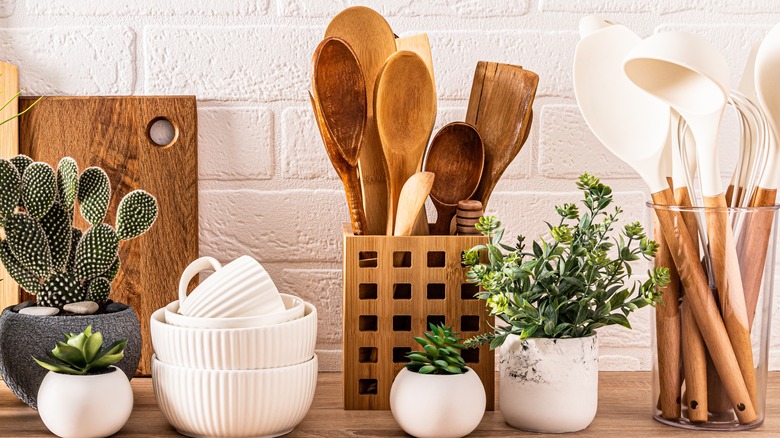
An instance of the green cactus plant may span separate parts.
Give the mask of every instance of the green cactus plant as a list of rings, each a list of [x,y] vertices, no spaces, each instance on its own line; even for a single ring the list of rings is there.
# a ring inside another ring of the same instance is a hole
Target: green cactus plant
[[[45,163],[32,161],[29,157],[21,155],[8,160],[0,159],[0,260],[15,280],[28,292],[37,296],[40,305],[61,307],[68,303],[89,299],[100,303],[109,299],[112,282],[120,270],[119,242],[140,236],[152,226],[158,214],[157,201],[153,196],[141,190],[132,191],[121,200],[117,209],[116,228],[104,223],[111,200],[111,189],[108,175],[99,167],[89,167],[80,176],[76,161],[69,157],[63,158],[55,170]],[[76,203],[81,214],[91,226],[85,232],[73,226]]]
[[[406,357],[410,360],[405,366],[410,371],[422,374],[462,374],[468,370],[465,361],[461,355],[461,350],[466,348],[461,342],[458,332],[453,332],[451,327],[429,323],[430,332],[423,333],[425,337],[414,337],[415,341],[423,347],[424,351],[414,351],[407,353]]]
[[[116,341],[102,350],[103,338],[100,332],[93,333],[91,324],[80,334],[65,334],[65,342],[60,341],[52,351],[47,353],[46,357],[33,358],[40,366],[50,371],[63,374],[80,375],[95,374],[105,370],[119,361],[123,358],[127,340]]]

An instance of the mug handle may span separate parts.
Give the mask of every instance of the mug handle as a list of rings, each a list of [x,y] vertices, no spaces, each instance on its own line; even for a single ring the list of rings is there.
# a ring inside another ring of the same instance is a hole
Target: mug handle
[[[187,266],[183,272],[179,284],[179,305],[181,306],[184,301],[187,297],[187,291],[189,283],[194,276],[205,270],[211,270],[215,271],[220,270],[222,266],[219,261],[212,257],[205,256],[195,260]]]

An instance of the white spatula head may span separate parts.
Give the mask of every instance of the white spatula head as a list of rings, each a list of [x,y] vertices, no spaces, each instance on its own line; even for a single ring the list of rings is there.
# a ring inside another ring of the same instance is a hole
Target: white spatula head
[[[595,135],[612,153],[635,169],[648,185],[653,194],[669,187],[665,177],[671,174],[671,149],[668,142],[670,113],[669,106],[650,96],[628,80],[623,70],[623,61],[627,53],[641,41],[640,37],[623,25],[611,25],[591,32],[577,44],[574,63],[574,88],[577,101],[586,122]]]
[[[758,101],[765,114],[773,136],[773,142],[770,148],[766,166],[759,186],[766,188],[777,188],[780,183],[780,154],[777,149],[780,144],[780,87],[778,83],[778,75],[780,71],[780,24],[773,27],[767,35],[757,51],[755,65],[755,85]]]

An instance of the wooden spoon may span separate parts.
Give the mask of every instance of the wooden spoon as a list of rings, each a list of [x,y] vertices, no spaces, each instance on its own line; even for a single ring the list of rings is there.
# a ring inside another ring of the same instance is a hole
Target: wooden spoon
[[[388,235],[392,235],[401,188],[407,179],[416,173],[434,124],[436,111],[436,102],[432,81],[424,61],[415,52],[401,51],[389,57],[377,80],[374,99],[377,127],[387,165],[390,194],[388,201]]]
[[[383,152],[378,136],[374,117],[373,92],[377,76],[387,58],[396,51],[395,37],[389,25],[381,15],[372,9],[360,5],[344,9],[332,19],[325,32],[325,37],[338,37],[348,43],[354,51],[363,71],[367,90],[368,120],[363,144],[359,158],[360,182],[363,193],[364,206],[368,223],[367,234],[384,234],[387,229],[388,211],[387,207],[388,189]]]
[[[395,236],[407,236],[412,235],[412,231],[416,220],[430,192],[435,180],[434,174],[430,172],[417,172],[408,179],[401,190],[398,207],[398,213],[396,217],[394,233]]]
[[[458,201],[470,198],[478,187],[484,165],[484,148],[480,135],[472,125],[464,122],[454,122],[445,126],[434,136],[429,149],[424,170],[435,173],[436,177],[431,193],[431,198],[437,210],[437,220],[432,229],[432,234],[443,235],[450,234],[451,223],[458,206]]]
[[[538,84],[538,75],[518,66],[480,61],[476,69],[467,112],[466,121],[476,127],[482,137],[485,153],[485,161],[482,176],[474,198],[481,201],[486,210],[491,193],[503,173],[521,149],[530,127],[530,114]]]
[[[425,62],[435,86],[435,78],[431,50],[428,35],[425,33],[396,38],[396,47],[398,51],[407,50],[417,53],[423,60]]]

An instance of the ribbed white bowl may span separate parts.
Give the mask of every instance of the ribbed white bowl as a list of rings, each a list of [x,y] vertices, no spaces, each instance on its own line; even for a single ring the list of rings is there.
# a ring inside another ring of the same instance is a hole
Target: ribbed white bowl
[[[151,315],[151,335],[154,351],[159,360],[172,365],[199,369],[222,370],[252,370],[287,366],[305,362],[313,356],[317,335],[317,310],[311,303],[304,303],[304,316],[294,320],[279,324],[262,327],[239,329],[209,329],[181,327],[166,323],[164,309],[159,309]]]
[[[157,403],[163,414],[173,427],[182,434],[194,437],[274,437],[288,433],[303,420],[311,405],[316,387],[318,364],[316,356],[304,363],[287,367],[263,370],[243,371],[201,370],[171,366],[152,357],[153,386]]]
[[[304,303],[302,299],[288,294],[279,294],[283,303],[283,310],[276,312],[262,315],[238,317],[227,317],[223,318],[213,317],[199,317],[187,316],[180,313],[179,301],[177,300],[170,303],[165,307],[165,319],[167,323],[178,326],[186,327],[216,329],[241,328],[249,328],[267,326],[282,323],[293,320],[302,316],[304,312]]]

